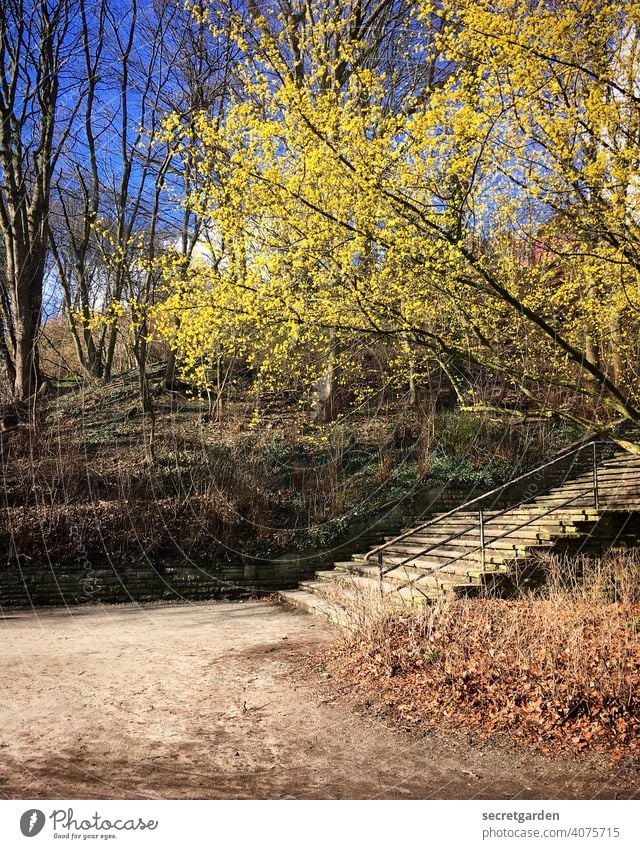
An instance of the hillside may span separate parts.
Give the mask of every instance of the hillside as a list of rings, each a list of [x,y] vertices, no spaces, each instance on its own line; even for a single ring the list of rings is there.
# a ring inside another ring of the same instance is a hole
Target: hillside
[[[463,494],[497,484],[558,450],[572,435],[555,422],[506,423],[443,409],[429,413],[425,405],[410,409],[399,394],[376,399],[376,406],[363,404],[328,426],[310,425],[308,412],[282,394],[262,399],[262,410],[256,416],[254,396],[240,387],[229,399],[220,421],[211,421],[207,399],[188,391],[168,392],[154,384],[153,416],[141,414],[135,372],[125,372],[105,386],[56,383],[38,405],[36,427],[14,422],[2,432],[4,507],[0,538],[9,570],[20,564],[63,572],[87,560],[95,567],[107,564],[117,570],[183,565],[205,568],[328,546],[345,535],[354,521],[364,524],[392,502],[410,502],[417,491],[433,485]],[[151,379],[161,374],[160,366],[150,370]]]

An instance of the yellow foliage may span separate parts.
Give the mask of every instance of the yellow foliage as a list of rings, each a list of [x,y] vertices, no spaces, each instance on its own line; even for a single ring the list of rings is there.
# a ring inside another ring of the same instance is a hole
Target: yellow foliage
[[[358,342],[373,336],[397,341],[397,368],[407,371],[415,346],[505,371],[519,381],[550,381],[577,387],[583,365],[615,411],[629,413],[628,399],[637,392],[638,270],[639,266],[640,59],[639,4],[565,0],[549,5],[517,0],[445,0],[413,3],[406,23],[424,68],[434,68],[434,84],[393,96],[398,69],[361,60],[370,46],[349,36],[349,16],[318,0],[299,9],[305,26],[274,10],[276,25],[262,18],[250,35],[258,41],[249,49],[247,25],[232,14],[229,28],[244,59],[237,68],[241,84],[222,121],[200,113],[186,128],[178,115],[166,118],[165,133],[177,136],[185,156],[197,159],[202,185],[188,201],[219,240],[220,256],[214,261],[194,261],[187,269],[168,258],[163,263],[166,296],[153,308],[153,324],[179,352],[187,371],[205,384],[210,366],[221,353],[242,356],[267,380],[308,371],[311,361],[320,374],[328,351],[346,366]]]

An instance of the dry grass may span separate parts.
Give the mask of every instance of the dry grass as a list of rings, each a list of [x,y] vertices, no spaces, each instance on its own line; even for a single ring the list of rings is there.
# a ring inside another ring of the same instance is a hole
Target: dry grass
[[[38,403],[36,427],[23,423],[0,432],[0,474],[3,486],[0,514],[0,542],[7,565],[21,559],[62,568],[82,558],[173,561],[186,555],[197,562],[209,563],[212,558],[238,558],[238,553],[263,557],[292,548],[323,546],[343,537],[354,516],[360,524],[386,504],[414,493],[428,451],[451,452],[459,442],[463,454],[479,429],[467,416],[462,422],[446,411],[436,422],[435,399],[425,422],[421,410],[407,411],[398,391],[357,407],[327,428],[312,426],[296,392],[260,392],[260,420],[254,421],[256,397],[245,369],[239,369],[236,385],[229,385],[220,418],[211,415],[207,398],[193,392],[160,392],[163,368],[157,361],[148,372],[153,391],[153,417],[141,411],[136,369],[116,376],[106,385],[74,380],[72,350],[60,346],[64,328],[55,322],[47,326],[47,368],[64,380],[53,384]],[[526,456],[533,433],[518,427],[512,433],[514,456]],[[488,452],[493,454],[503,442],[505,429],[487,426]],[[550,443],[547,425],[534,429],[538,443]],[[396,435],[408,429],[411,436],[405,445]],[[482,467],[486,461],[484,454],[473,461]],[[118,368],[130,365],[119,359]]]
[[[304,413],[288,404],[253,428],[248,425],[253,410],[246,400],[226,408],[223,421],[214,423],[206,415],[206,399],[163,392],[155,398],[154,463],[145,453],[145,429],[149,426],[139,407],[137,387],[129,376],[102,387],[91,386],[48,397],[36,427],[22,426],[0,433],[0,474],[4,488],[0,516],[0,542],[6,566],[17,561],[48,563],[61,568],[87,556],[99,562],[116,559],[125,563],[182,559],[186,556],[207,565],[213,559],[238,559],[239,553],[264,557],[299,545],[307,534],[308,544],[318,544],[312,532],[319,528],[328,537],[344,532],[339,518],[362,502],[366,511],[376,469],[377,446],[360,439],[356,430],[335,427],[330,435],[309,427]],[[389,499],[382,487],[377,497],[381,503]],[[392,430],[392,416],[382,429]]]
[[[460,599],[415,611],[398,611],[377,599],[368,609],[366,596],[350,594],[345,604],[361,608],[350,619],[360,625],[345,632],[344,640],[334,651],[333,662],[379,710],[402,724],[433,726],[455,724],[481,733],[504,732],[546,751],[561,749],[609,751],[616,758],[638,749],[640,735],[640,562],[637,553],[628,553],[590,562],[549,562],[550,580],[544,592],[505,601],[493,598]]]

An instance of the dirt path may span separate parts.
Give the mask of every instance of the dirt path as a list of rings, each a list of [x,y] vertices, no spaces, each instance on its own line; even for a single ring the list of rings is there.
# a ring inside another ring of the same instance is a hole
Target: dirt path
[[[619,776],[594,762],[551,761],[486,745],[473,747],[442,735],[415,739],[351,712],[343,700],[334,698],[327,684],[304,659],[333,634],[319,619],[276,606],[253,602],[135,607],[111,607],[7,614],[0,622],[3,648],[0,659],[0,798],[551,798],[637,797],[640,787],[629,772]]]

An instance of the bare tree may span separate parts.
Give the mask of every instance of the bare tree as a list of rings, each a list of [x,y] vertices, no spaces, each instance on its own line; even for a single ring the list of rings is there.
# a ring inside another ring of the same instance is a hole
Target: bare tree
[[[48,220],[52,178],[59,153],[67,138],[73,117],[83,95],[82,87],[68,88],[67,63],[75,47],[75,34],[72,30],[73,4],[65,0],[4,0],[0,7],[0,224],[5,252],[5,273],[0,290],[0,353],[16,399],[29,399],[38,386],[38,363],[36,346],[41,317],[48,248]]]
[[[201,110],[210,114],[220,108],[229,79],[229,44],[217,44],[205,22],[171,0],[143,3],[138,0],[79,0],[82,52],[82,74],[87,80],[85,101],[76,121],[73,143],[64,152],[55,183],[55,201],[51,218],[51,242],[67,320],[81,369],[88,378],[110,379],[117,342],[122,339],[122,324],[114,314],[109,322],[92,322],[95,310],[107,315],[114,306],[124,304],[136,314],[130,351],[143,373],[148,349],[145,306],[155,298],[157,274],[152,265],[159,252],[170,246],[181,253],[187,265],[200,232],[199,217],[181,203],[199,178],[188,161],[176,156],[176,142],[163,139],[162,120],[170,111],[187,125]],[[167,371],[167,384],[172,383],[176,357],[172,351]],[[142,392],[143,409],[151,406],[147,389]]]
[[[98,156],[98,132],[95,113],[99,95],[98,87],[104,54],[105,4],[102,0],[88,8],[86,0],[78,0],[78,10],[81,23],[82,71],[86,84],[86,97],[78,120],[79,126],[75,137],[82,137],[82,144],[66,152],[63,169],[56,181],[55,205],[50,218],[50,241],[56,267],[58,280],[62,289],[64,310],[80,366],[87,377],[102,378],[104,370],[103,352],[104,342],[104,327],[97,335],[92,328],[90,321],[96,298],[101,298],[97,277],[104,276],[95,239],[94,229],[100,209],[101,189]]]

